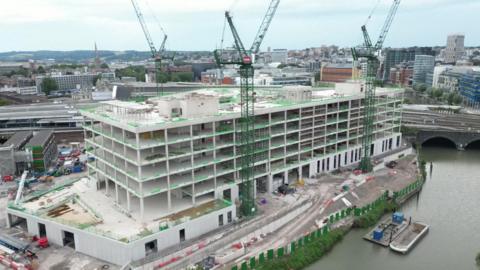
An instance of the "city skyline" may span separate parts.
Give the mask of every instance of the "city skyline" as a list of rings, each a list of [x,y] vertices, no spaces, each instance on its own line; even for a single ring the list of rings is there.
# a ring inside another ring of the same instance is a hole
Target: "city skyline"
[[[3,21],[0,31],[7,37],[0,45],[0,51],[57,50],[80,50],[93,48],[93,42],[97,43],[100,50],[135,50],[144,51],[148,49],[133,9],[129,0],[120,1],[108,0],[99,1],[87,0],[81,3],[69,1],[46,0],[41,3],[33,0],[21,0],[11,3],[4,3],[0,11]],[[245,43],[249,44],[252,40],[269,1],[225,1],[213,0],[201,1],[187,0],[180,3],[170,0],[163,3],[143,0],[140,3],[152,35],[157,44],[161,41],[162,35],[156,21],[158,19],[169,36],[168,49],[173,50],[200,51],[209,51],[220,45],[223,26],[223,10],[231,9],[234,16],[234,20]],[[285,0],[281,3],[276,17],[262,47],[297,49],[319,46],[323,44],[333,44],[343,47],[355,46],[363,41],[360,28],[378,1],[371,0],[354,3],[330,0],[319,2],[300,0]],[[473,22],[476,11],[480,6],[479,1],[465,0],[458,1],[448,0],[403,0],[396,20],[385,45],[392,47],[425,46],[446,46],[447,35],[454,33],[465,34],[465,46],[475,46],[480,44],[480,36],[476,36]],[[373,40],[377,36],[387,10],[391,3],[391,0],[378,0],[379,4],[367,26]],[[231,44],[230,34],[226,32],[224,46]]]

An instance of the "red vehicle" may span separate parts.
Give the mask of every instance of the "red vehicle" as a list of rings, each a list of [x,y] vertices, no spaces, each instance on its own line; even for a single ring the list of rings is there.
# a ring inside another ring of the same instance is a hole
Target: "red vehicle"
[[[12,175],[6,175],[2,177],[2,180],[5,182],[10,182],[14,180],[14,179]]]

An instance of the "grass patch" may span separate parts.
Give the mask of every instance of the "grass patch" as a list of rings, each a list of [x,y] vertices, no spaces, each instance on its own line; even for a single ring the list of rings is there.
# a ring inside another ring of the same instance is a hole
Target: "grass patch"
[[[334,246],[336,244],[342,240],[344,236],[348,231],[348,229],[340,228],[331,231],[327,234],[315,239],[301,247],[298,247],[292,254],[288,254],[283,257],[269,260],[255,268],[258,270],[276,270],[280,269],[297,270],[302,269],[314,263],[330,251]]]
[[[8,100],[2,99],[0,97],[0,106],[6,106],[11,104]]]
[[[398,205],[394,202],[390,201],[382,201],[380,203],[367,213],[355,219],[353,224],[353,228],[368,228],[375,225],[382,217],[384,214],[392,212],[398,209]]]

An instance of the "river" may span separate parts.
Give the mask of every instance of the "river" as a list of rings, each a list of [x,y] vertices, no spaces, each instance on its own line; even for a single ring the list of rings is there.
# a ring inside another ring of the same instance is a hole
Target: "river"
[[[400,255],[389,250],[366,241],[361,238],[368,230],[352,230],[329,254],[307,269],[344,270],[421,270],[425,269],[446,270],[475,270],[475,256],[480,250],[480,149],[476,148],[465,151],[458,151],[453,148],[446,148],[435,145],[423,147],[423,157],[427,162],[428,178],[420,194],[405,204],[401,209],[408,217],[412,215],[414,220],[424,221],[431,225],[430,231],[408,255]],[[429,167],[431,161],[433,165],[433,172],[430,176]]]

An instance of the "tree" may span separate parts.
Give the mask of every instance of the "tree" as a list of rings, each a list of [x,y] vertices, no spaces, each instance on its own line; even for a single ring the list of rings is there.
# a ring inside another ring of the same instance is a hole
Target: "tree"
[[[93,82],[93,84],[95,87],[99,79],[101,79],[101,74],[98,74],[98,75],[94,77]]]
[[[423,92],[427,91],[427,86],[425,84],[419,83],[420,84],[415,84],[413,87],[413,89],[422,93],[425,93]]]
[[[39,66],[37,69],[37,73],[40,74],[45,74],[46,72],[43,66]]]
[[[58,85],[56,81],[50,77],[47,77],[43,79],[41,85],[42,90],[47,96],[53,91],[59,90],[58,89]]]
[[[105,69],[109,69],[109,68],[108,64],[104,63],[102,63],[100,67],[100,68]]]
[[[145,67],[141,66],[131,66],[123,69],[119,69],[115,70],[116,77],[122,78],[125,77],[135,77],[137,81],[145,81]]]
[[[460,105],[462,103],[463,99],[463,97],[457,94],[456,94],[454,98],[453,99],[453,104],[456,105]]]

